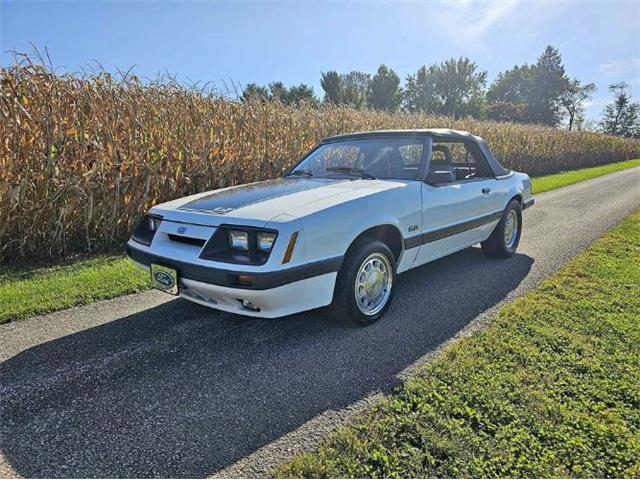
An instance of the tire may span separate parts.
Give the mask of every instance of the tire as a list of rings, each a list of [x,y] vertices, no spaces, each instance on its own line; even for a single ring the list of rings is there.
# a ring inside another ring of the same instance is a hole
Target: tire
[[[481,243],[483,252],[487,255],[496,258],[509,258],[516,252],[520,239],[522,231],[522,208],[519,201],[512,199],[505,209],[499,222],[487,240]],[[512,231],[510,227],[511,223],[514,219],[516,220],[515,231]]]
[[[334,293],[333,307],[333,313],[349,320],[360,326],[372,325],[383,316],[390,304],[395,290],[396,276],[396,264],[394,256],[386,244],[380,241],[369,238],[357,239],[349,249],[337,277]],[[359,283],[358,291],[363,294],[358,301],[356,294],[356,283]],[[374,295],[376,299],[371,300],[371,305],[366,304]],[[366,265],[370,267],[367,274]],[[377,298],[381,300],[377,303]]]

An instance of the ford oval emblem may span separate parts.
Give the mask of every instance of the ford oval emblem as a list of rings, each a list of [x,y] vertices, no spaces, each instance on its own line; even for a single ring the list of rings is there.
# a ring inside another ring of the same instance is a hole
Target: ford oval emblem
[[[167,273],[163,271],[156,271],[154,274],[154,279],[161,284],[167,287],[169,287],[173,286],[174,282],[172,276]]]
[[[186,231],[186,227],[182,226],[180,226],[177,230],[178,233],[181,234],[185,233]]]

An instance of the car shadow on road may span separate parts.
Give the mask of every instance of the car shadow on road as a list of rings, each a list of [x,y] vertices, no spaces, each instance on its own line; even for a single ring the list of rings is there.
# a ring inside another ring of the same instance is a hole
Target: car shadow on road
[[[250,319],[213,311],[181,299],[31,348],[0,364],[0,449],[17,474],[26,477],[203,477],[225,467],[293,430],[327,409],[341,409],[375,391],[387,391],[396,384],[398,373],[470,323],[477,315],[498,303],[514,290],[529,272],[534,259],[521,254],[503,261],[486,258],[476,247],[400,275],[393,306],[379,323],[366,328],[355,327],[320,310],[274,320]]]

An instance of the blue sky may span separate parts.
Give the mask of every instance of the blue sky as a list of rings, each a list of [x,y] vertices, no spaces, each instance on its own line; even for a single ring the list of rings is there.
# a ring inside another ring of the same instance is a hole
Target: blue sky
[[[599,115],[608,97],[607,84],[623,80],[629,82],[637,99],[640,94],[640,1],[577,0],[573,1],[526,0],[470,1],[436,0],[414,1],[227,1],[62,1],[0,0],[0,44],[3,66],[12,61],[8,50],[31,51],[30,43],[41,49],[46,46],[55,66],[78,70],[97,60],[108,70],[133,68],[142,77],[152,77],[166,71],[183,80],[199,80],[218,84],[281,81],[288,85],[304,82],[312,85],[318,96],[323,95],[319,83],[320,72],[332,69],[345,72],[355,69],[373,73],[382,62],[393,69],[403,78],[420,66],[459,56],[468,56],[488,72],[490,81],[501,71],[517,63],[534,62],[547,44],[560,48],[569,75],[597,85],[598,90],[587,113],[591,117]]]

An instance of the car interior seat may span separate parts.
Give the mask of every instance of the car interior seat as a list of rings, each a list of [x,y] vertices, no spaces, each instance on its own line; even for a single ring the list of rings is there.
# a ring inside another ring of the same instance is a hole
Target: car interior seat
[[[393,148],[386,148],[371,162],[366,171],[378,178],[396,178],[400,179],[408,177],[405,168],[405,164],[397,146]]]
[[[444,145],[434,145],[432,148],[432,158],[429,166],[428,179],[433,183],[450,183],[456,181],[456,173],[453,164],[453,159],[450,151],[448,147]],[[433,155],[440,151],[443,155]]]

